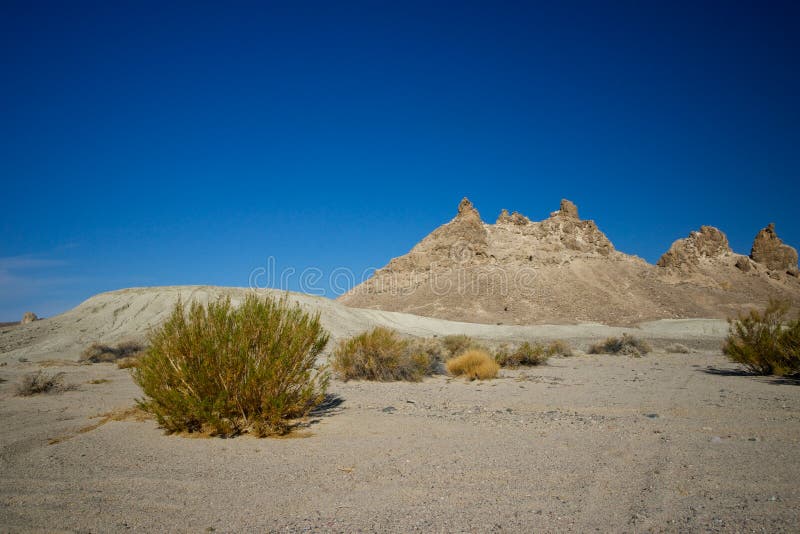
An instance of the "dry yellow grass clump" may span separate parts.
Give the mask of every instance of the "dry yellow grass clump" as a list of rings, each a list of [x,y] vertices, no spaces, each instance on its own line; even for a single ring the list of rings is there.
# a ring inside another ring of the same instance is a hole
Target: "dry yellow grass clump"
[[[460,355],[450,359],[445,364],[449,373],[456,376],[465,376],[471,380],[478,379],[482,380],[496,377],[501,366],[491,357],[489,353],[482,349],[469,349]]]

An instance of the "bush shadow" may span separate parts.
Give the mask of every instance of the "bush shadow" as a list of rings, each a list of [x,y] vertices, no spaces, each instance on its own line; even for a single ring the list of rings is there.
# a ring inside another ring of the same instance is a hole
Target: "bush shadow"
[[[748,377],[757,379],[760,381],[777,385],[800,385],[800,376],[766,376],[757,374],[742,368],[733,369],[729,368],[706,367],[698,370],[704,373],[717,376],[736,377]]]
[[[319,423],[323,418],[332,416],[341,413],[343,410],[342,406],[344,402],[343,398],[337,395],[328,393],[325,396],[324,400],[308,414],[309,419],[303,422],[301,426],[304,427]]]

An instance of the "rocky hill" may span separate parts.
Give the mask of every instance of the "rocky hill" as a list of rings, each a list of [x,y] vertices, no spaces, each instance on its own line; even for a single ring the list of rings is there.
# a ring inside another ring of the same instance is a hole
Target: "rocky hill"
[[[623,325],[664,318],[724,318],[750,306],[764,304],[771,298],[786,298],[800,304],[797,251],[781,242],[772,223],[757,234],[750,256],[733,253],[723,232],[708,225],[675,242],[654,266],[638,257],[619,252],[593,221],[580,219],[576,205],[563,199],[559,210],[538,223],[517,212],[502,211],[494,224],[485,223],[471,202],[464,198],[454,219],[433,231],[405,255],[393,259],[374,276],[338,299],[349,306],[404,312],[453,320],[489,323],[528,324],[596,322]]]

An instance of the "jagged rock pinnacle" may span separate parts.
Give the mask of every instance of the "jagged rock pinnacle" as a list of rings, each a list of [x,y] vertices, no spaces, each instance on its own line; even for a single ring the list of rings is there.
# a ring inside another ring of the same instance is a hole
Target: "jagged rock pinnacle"
[[[792,247],[784,244],[775,232],[775,227],[774,223],[770,223],[767,227],[761,230],[757,235],[754,241],[751,251],[750,258],[772,270],[788,271],[793,274],[797,272],[798,268],[798,252]]]
[[[685,268],[699,264],[701,258],[715,258],[731,252],[728,240],[725,234],[715,227],[709,226],[702,226],[699,231],[694,231],[686,238],[676,240],[665,254],[658,260],[657,265],[661,267],[668,267]]]
[[[578,210],[576,205],[570,201],[566,199],[562,199],[560,205],[560,211],[563,216],[572,218],[579,219]]]
[[[462,219],[475,220],[480,221],[480,217],[479,213],[468,198],[464,197],[461,201],[458,206],[458,214],[456,219]]]
[[[515,211],[513,213],[509,214],[508,210],[503,209],[499,215],[497,219],[496,224],[512,224],[522,226],[530,223],[531,222],[528,218],[521,214]]]
[[[577,207],[574,203],[566,199],[562,199],[560,205],[560,209],[557,211],[551,213],[551,217],[562,217],[564,218],[580,220]]]

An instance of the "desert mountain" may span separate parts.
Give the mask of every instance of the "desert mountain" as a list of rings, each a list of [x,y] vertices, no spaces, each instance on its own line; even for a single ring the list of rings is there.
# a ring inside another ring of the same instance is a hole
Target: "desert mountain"
[[[675,242],[655,265],[617,250],[593,221],[580,219],[576,205],[566,199],[546,220],[535,222],[516,212],[502,211],[494,224],[484,223],[470,200],[462,199],[455,218],[433,231],[405,255],[393,259],[368,280],[339,298],[349,306],[404,312],[452,320],[489,323],[526,324],[599,322],[606,324],[631,324],[663,318],[724,318],[750,306],[764,304],[771,298],[784,298],[800,303],[797,252],[780,241],[772,224],[757,234],[750,257],[732,252],[724,233],[708,225]]]

